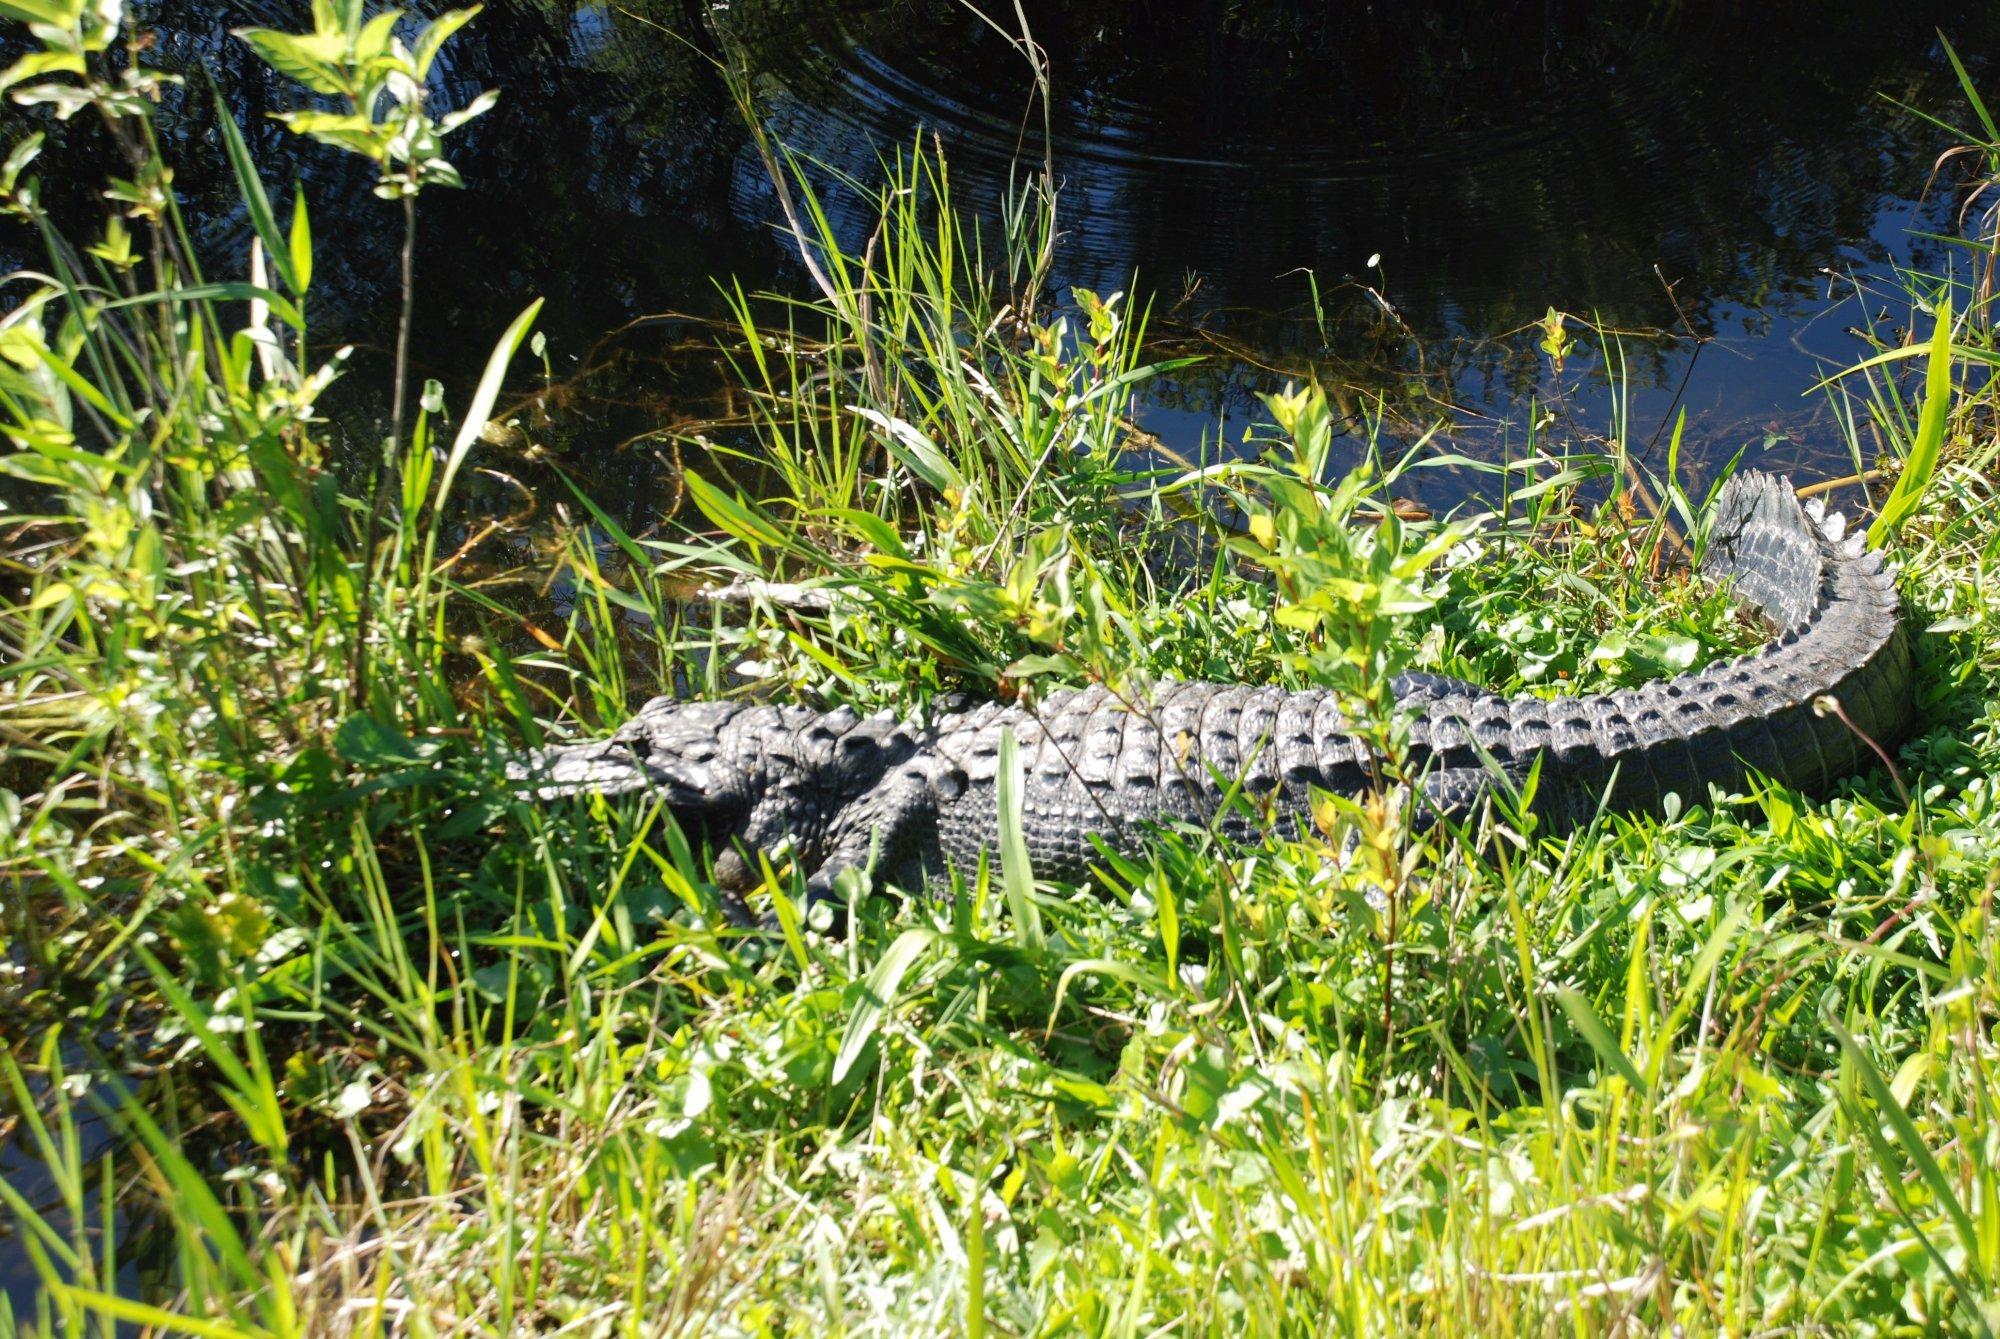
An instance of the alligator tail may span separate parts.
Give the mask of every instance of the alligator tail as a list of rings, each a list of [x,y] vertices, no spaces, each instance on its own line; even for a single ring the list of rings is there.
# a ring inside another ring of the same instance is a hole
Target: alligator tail
[[[1729,585],[1739,600],[1767,619],[1774,638],[1758,652],[1631,693],[1621,706],[1636,713],[1657,712],[1686,727],[1645,760],[1655,772],[1681,772],[1684,755],[1696,776],[1730,786],[1747,780],[1741,766],[1810,792],[1819,792],[1901,742],[1914,715],[1909,649],[1893,572],[1845,517],[1816,500],[1802,504],[1786,477],[1745,471],[1726,482],[1713,509],[1700,565],[1704,575]]]
[[[1701,566],[1706,577],[1731,585],[1737,597],[1761,612],[1779,638],[1807,627],[1822,613],[1830,595],[1825,578],[1828,559],[1861,559],[1864,555],[1851,553],[1842,518],[1836,513],[1830,526],[1821,507],[1818,518],[1807,513],[1784,478],[1766,473],[1747,472],[1734,475],[1725,484],[1716,503]]]
[[[1838,637],[1853,658],[1836,663],[1849,670],[1857,668],[1896,636],[1901,624],[1893,571],[1866,542],[1865,532],[1817,499],[1802,503],[1786,477],[1760,472],[1745,472],[1729,479],[1714,506],[1700,565],[1705,577],[1732,587],[1735,595],[1766,618],[1777,642],[1756,660],[1768,660],[1798,640]]]

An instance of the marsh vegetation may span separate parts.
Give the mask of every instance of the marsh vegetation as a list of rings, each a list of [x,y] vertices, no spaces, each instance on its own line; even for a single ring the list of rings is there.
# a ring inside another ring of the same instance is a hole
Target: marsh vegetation
[[[1902,271],[1901,329],[1818,389],[1851,477],[1823,486],[1897,557],[1917,647],[1919,730],[1886,767],[1818,798],[1763,784],[1550,840],[1501,806],[1468,829],[1420,827],[1399,788],[1326,808],[1315,836],[1236,845],[1181,829],[1081,889],[976,871],[947,899],[863,889],[845,918],[807,907],[780,852],[751,896],[776,933],[732,916],[705,850],[646,799],[530,804],[504,767],[542,740],[602,734],[650,694],[744,695],[917,712],[945,693],[1030,697],[1056,684],[1186,677],[1331,684],[1350,693],[1396,778],[1391,673],[1415,667],[1551,694],[1636,682],[1740,651],[1759,635],[1686,570],[1716,473],[1688,467],[1679,426],[1650,454],[1615,388],[1588,434],[1570,405],[1530,415],[1504,452],[1467,454],[1394,402],[1301,379],[1264,399],[1253,434],[1190,457],[1137,425],[1137,398],[1189,353],[1152,335],[1143,299],[1050,282],[1064,198],[1052,171],[1023,173],[988,227],[968,221],[948,159],[926,142],[881,161],[858,235],[734,79],[801,282],[777,293],[726,286],[712,347],[733,406],[728,423],[676,437],[677,518],[654,527],[560,476],[525,537],[472,481],[505,495],[557,381],[529,294],[477,373],[449,388],[424,376],[412,245],[485,96],[430,80],[471,13],[400,23],[316,0],[311,33],[246,33],[259,57],[302,86],[288,128],[350,151],[401,231],[383,279],[397,317],[374,438],[329,421],[347,350],[315,332],[330,236],[307,193],[270,190],[226,106],[213,112],[244,236],[224,255],[172,187],[162,119],[206,90],[157,86],[143,41],[83,0],[0,0],[37,27],[10,89],[103,139],[120,165],[87,232],[51,211],[41,184],[65,166],[36,136],[9,143],[0,192],[47,258],[9,282],[0,331],[0,747],[2,1330],[54,1334],[1056,1332],[1976,1332],[2000,1328],[2000,924],[2000,586],[1993,313],[2000,133],[1962,66],[1965,128],[1937,130],[1966,179],[1964,223],[1936,272]],[[833,603],[689,600],[691,587],[740,575],[839,592]],[[1541,355],[1559,365],[1579,335],[1616,363],[1617,334],[1551,318]],[[1448,511],[1411,502],[1439,472],[1475,482]]]

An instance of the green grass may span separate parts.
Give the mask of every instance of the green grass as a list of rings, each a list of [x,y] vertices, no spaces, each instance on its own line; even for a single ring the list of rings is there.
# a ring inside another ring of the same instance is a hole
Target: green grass
[[[1639,498],[1630,460],[1537,440],[1492,481],[1492,515],[1400,520],[1385,499],[1445,455],[1438,444],[1336,472],[1325,400],[1309,388],[1278,399],[1253,451],[1190,468],[1144,455],[1128,414],[1148,370],[1143,313],[1087,293],[1051,308],[1033,277],[1053,205],[1027,189],[993,255],[958,222],[944,165],[920,155],[890,165],[872,250],[845,252],[800,180],[794,208],[828,287],[809,301],[740,297],[733,352],[755,419],[690,486],[702,530],[636,539],[598,513],[559,549],[568,617],[526,624],[499,584],[459,585],[451,477],[469,460],[529,316],[505,334],[475,401],[452,416],[429,394],[371,490],[332,470],[311,405],[326,352],[309,341],[310,228],[259,224],[288,248],[272,290],[219,289],[197,272],[170,198],[130,221],[134,264],[50,237],[53,279],[0,320],[0,427],[35,514],[10,516],[0,634],[3,1135],[47,1173],[46,1197],[0,1189],[8,1231],[46,1286],[1,1332],[279,1334],[1655,1332],[1989,1332],[2000,1324],[2000,927],[2000,555],[1985,298],[1961,288],[1948,370],[1910,413],[1892,359],[1835,388],[1848,418],[1931,476],[1892,536],[1917,637],[1921,731],[1886,773],[1818,801],[1773,788],[1547,842],[1505,824],[1421,835],[1394,792],[1328,811],[1324,838],[1232,848],[1180,831],[1087,890],[1039,885],[1014,857],[935,903],[872,897],[841,927],[797,916],[792,871],[768,871],[782,936],[739,930],[683,835],[644,801],[526,805],[500,779],[505,755],[550,733],[593,734],[668,685],[915,710],[939,694],[1184,675],[1332,684],[1351,694],[1396,776],[1396,717],[1380,686],[1396,668],[1434,667],[1514,690],[1591,691],[1736,652],[1754,640],[1722,595],[1676,574],[1697,505],[1672,467]],[[674,602],[689,572],[750,574],[833,587],[833,610]],[[150,104],[124,105],[113,132],[148,156]]]

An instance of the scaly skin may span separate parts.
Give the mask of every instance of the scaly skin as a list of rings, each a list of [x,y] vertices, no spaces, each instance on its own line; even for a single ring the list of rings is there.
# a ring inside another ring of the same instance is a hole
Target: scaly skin
[[[716,845],[718,882],[741,890],[753,881],[747,853],[789,851],[807,872],[809,892],[824,897],[841,871],[869,864],[896,885],[912,889],[996,853],[1001,739],[1011,729],[1021,758],[1023,829],[1037,876],[1077,882],[1096,857],[1092,838],[1129,853],[1162,821],[1213,825],[1227,837],[1248,835],[1248,806],[1226,802],[1232,789],[1303,823],[1313,789],[1360,795],[1372,781],[1366,748],[1346,727],[1331,691],[1179,682],[1160,685],[1146,702],[1125,702],[1102,687],[1054,692],[1036,706],[988,704],[922,724],[840,710],[654,699],[607,742],[547,749],[523,773],[538,795],[651,790]],[[1700,802],[1712,787],[1739,790],[1752,772],[1818,794],[1871,759],[1903,738],[1913,712],[1910,657],[1892,577],[1839,515],[1800,506],[1787,480],[1752,472],[1732,479],[1719,499],[1703,566],[1771,624],[1775,640],[1751,655],[1636,689],[1576,698],[1507,697],[1441,675],[1402,675],[1391,692],[1411,716],[1411,760],[1432,813],[1465,815],[1501,780],[1520,781],[1541,760],[1534,807],[1545,826],[1558,830],[1589,821],[1601,808],[1658,812],[1669,794]]]

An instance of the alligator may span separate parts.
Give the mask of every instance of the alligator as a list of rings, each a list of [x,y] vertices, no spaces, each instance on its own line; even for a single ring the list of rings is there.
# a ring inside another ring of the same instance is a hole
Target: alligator
[[[912,891],[998,856],[1003,741],[1012,732],[1022,833],[1035,876],[1077,884],[1101,861],[1097,846],[1133,854],[1161,824],[1194,823],[1241,841],[1272,815],[1303,829],[1316,790],[1360,796],[1381,784],[1377,756],[1346,724],[1335,691],[1167,680],[1137,700],[1101,685],[1050,692],[1036,704],[985,702],[922,721],[790,705],[655,698],[605,741],[547,747],[516,773],[539,798],[586,792],[648,792],[712,845],[717,886],[738,894],[757,882],[757,856],[788,857],[804,872],[809,899],[830,898],[843,871],[868,868],[887,883]],[[1408,720],[1408,774],[1430,820],[1467,817],[1504,788],[1528,803],[1540,832],[1570,831],[1607,809],[1654,814],[1708,800],[1711,788],[1739,793],[1755,776],[1818,795],[1900,742],[1913,716],[1911,657],[1893,574],[1841,514],[1799,499],[1787,478],[1751,471],[1732,476],[1716,497],[1700,568],[1767,624],[1771,640],[1750,654],[1639,687],[1583,697],[1506,696],[1441,674],[1402,673],[1390,690]]]

